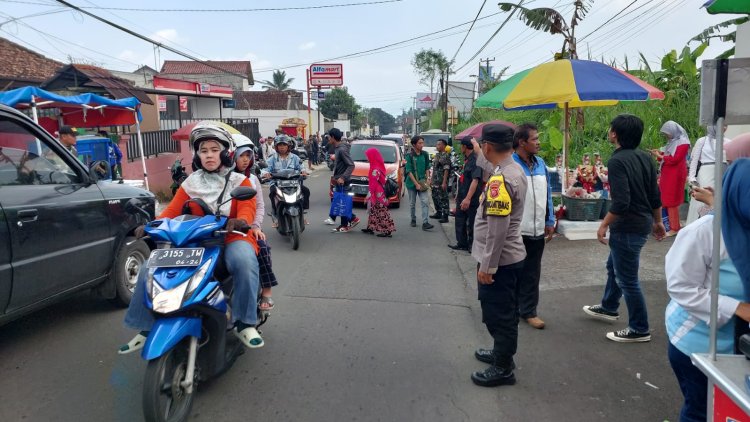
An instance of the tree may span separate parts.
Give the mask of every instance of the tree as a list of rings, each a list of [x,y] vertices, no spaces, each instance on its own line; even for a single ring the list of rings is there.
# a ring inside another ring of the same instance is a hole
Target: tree
[[[349,94],[348,89],[349,88],[343,87],[341,88],[335,88],[328,92],[324,100],[320,101],[319,106],[322,114],[330,119],[338,119],[338,114],[347,114],[352,121],[355,121],[361,107],[357,105],[353,96]]]
[[[263,88],[267,90],[278,91],[284,91],[290,89],[291,85],[295,78],[287,78],[286,71],[277,70],[273,72],[271,81],[266,80],[261,82]]]
[[[371,126],[378,126],[380,134],[386,134],[394,132],[396,121],[395,117],[390,114],[379,108],[373,108],[369,110],[369,122]]]
[[[450,63],[446,56],[440,51],[435,51],[431,49],[423,49],[414,55],[411,63],[414,67],[414,71],[420,78],[420,83],[430,88],[430,94],[435,93],[434,89],[435,81],[443,76],[450,66]]]
[[[574,3],[574,10],[569,25],[565,20],[561,13],[554,9],[550,8],[542,8],[528,9],[520,4],[506,3],[502,2],[498,4],[501,10],[507,12],[513,10],[519,12],[519,17],[524,23],[528,27],[552,34],[560,34],[565,38],[561,52],[555,58],[578,58],[575,34],[575,28],[585,16],[594,0],[576,0]]]
[[[692,38],[689,42],[696,41],[702,44],[709,44],[712,39],[717,38],[722,41],[736,43],[736,27],[749,21],[750,17],[741,17],[743,18],[731,19],[709,27],[699,34]],[[716,57],[718,59],[732,57],[735,53],[735,48],[733,45],[730,49]],[[734,31],[722,34],[721,31],[729,27],[735,27]]]
[[[481,90],[479,93],[480,96],[486,93],[502,82],[503,77],[509,68],[509,66],[507,66],[502,69],[495,75],[488,75],[487,78],[484,78],[481,83]]]

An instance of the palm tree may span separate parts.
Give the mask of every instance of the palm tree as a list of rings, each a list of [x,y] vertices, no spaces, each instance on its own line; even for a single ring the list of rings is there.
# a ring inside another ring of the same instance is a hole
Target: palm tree
[[[561,34],[564,38],[563,47],[560,54],[555,58],[578,58],[575,34],[575,28],[585,16],[594,0],[574,0],[575,7],[569,25],[565,20],[561,13],[554,9],[550,8],[541,8],[529,9],[518,4],[508,3],[502,2],[498,4],[501,10],[507,12],[513,10],[519,12],[519,17],[524,23],[528,27],[552,34]]]
[[[702,32],[691,39],[689,42],[696,41],[700,43],[708,44],[711,40],[715,38],[725,42],[736,43],[736,27],[749,21],[750,17],[741,17],[743,18],[731,19],[712,26],[706,29]],[[735,47],[733,46],[723,53],[716,57],[717,59],[724,58],[729,58],[735,54]],[[722,33],[725,28],[733,28],[734,31],[726,33]]]
[[[266,81],[261,81],[262,87],[267,90],[284,91],[290,89],[291,84],[295,78],[287,78],[286,71],[275,70],[272,76],[272,81],[264,80]]]

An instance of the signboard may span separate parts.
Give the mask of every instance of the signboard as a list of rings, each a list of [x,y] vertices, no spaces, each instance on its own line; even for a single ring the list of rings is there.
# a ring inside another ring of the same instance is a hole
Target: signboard
[[[157,99],[158,107],[158,111],[167,111],[167,100],[166,96],[162,95],[158,95]]]
[[[325,98],[325,92],[323,91],[317,91],[317,100],[324,100]]]
[[[425,93],[416,93],[416,109],[433,109],[437,102],[438,96],[437,94]]]
[[[211,85],[206,83],[200,83],[198,93],[210,93],[211,91]]]
[[[732,125],[750,124],[750,104],[747,100],[750,95],[750,58],[736,58],[729,60],[728,79],[726,102],[726,114],[725,124]],[[702,62],[701,81],[701,92],[699,114],[699,121],[701,125],[714,125],[714,120],[716,77],[718,64],[718,60],[706,60]]]
[[[339,86],[343,85],[343,64],[312,64],[310,67],[309,78],[310,76],[309,84],[312,86]]]
[[[187,112],[188,110],[188,98],[186,97],[180,97],[179,102],[179,108],[180,112]]]
[[[233,99],[222,99],[222,108],[235,108],[235,100]]]

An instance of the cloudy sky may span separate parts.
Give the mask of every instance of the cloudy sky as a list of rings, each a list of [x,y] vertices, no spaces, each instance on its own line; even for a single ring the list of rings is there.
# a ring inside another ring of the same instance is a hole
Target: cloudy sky
[[[380,107],[394,115],[409,107],[416,92],[426,90],[418,81],[410,62],[414,54],[424,47],[442,50],[449,59],[455,57],[457,71],[452,80],[471,81],[481,58],[496,58],[492,65],[497,69],[509,66],[508,75],[549,60],[562,45],[562,38],[528,29],[514,16],[476,58],[472,59],[509,15],[500,12],[496,1],[487,1],[474,27],[459,50],[460,45],[484,0],[380,0],[377,4],[343,5],[376,2],[372,0],[324,0],[180,1],[174,0],[144,1],[67,0],[73,4],[121,25],[202,59],[221,60],[251,60],[256,80],[270,79],[273,69],[283,69],[294,79],[293,89],[305,90],[305,69],[312,63],[363,52],[358,56],[334,60],[343,63],[345,83],[358,102],[368,107]],[[166,50],[155,51],[150,44],[70,9],[52,0],[0,0],[0,35],[57,60],[93,63],[111,69],[131,71],[144,64],[159,69],[164,59],[182,59]],[[663,55],[673,49],[681,50],[688,40],[709,26],[731,18],[727,15],[711,16],[699,7],[705,0],[596,0],[577,31],[580,58],[616,60],[621,66],[627,56],[630,68],[638,66],[640,51],[656,69]],[[573,0],[527,0],[528,7],[554,7],[570,18]],[[702,58],[710,58],[727,48],[716,41]],[[436,34],[375,51],[368,51],[432,33]],[[175,9],[210,9],[232,9],[231,11],[179,11]],[[235,9],[270,9],[286,9],[238,11]],[[119,10],[115,8],[144,9],[149,10]]]

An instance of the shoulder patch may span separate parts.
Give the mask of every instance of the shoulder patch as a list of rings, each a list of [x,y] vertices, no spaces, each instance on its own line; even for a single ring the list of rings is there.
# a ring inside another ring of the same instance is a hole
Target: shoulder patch
[[[490,177],[486,185],[485,197],[486,201],[485,209],[486,215],[501,216],[509,216],[512,210],[512,200],[505,184],[505,178],[501,173]]]

